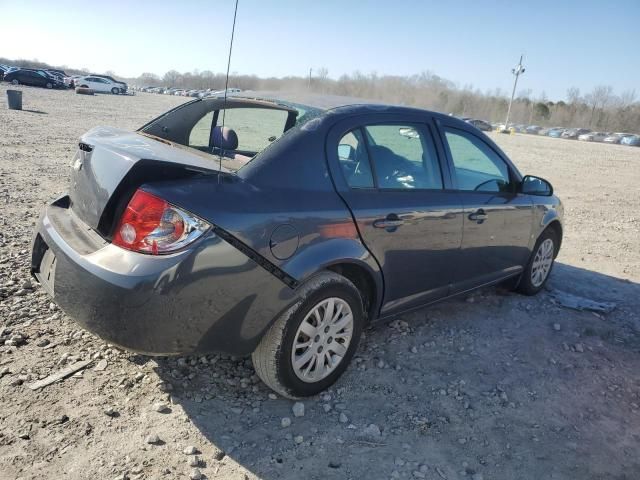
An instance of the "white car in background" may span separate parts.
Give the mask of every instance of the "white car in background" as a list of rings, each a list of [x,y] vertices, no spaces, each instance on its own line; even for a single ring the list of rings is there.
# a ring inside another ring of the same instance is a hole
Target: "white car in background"
[[[604,138],[603,142],[605,143],[620,144],[623,138],[632,136],[634,135],[629,133],[615,132],[605,138]]]
[[[78,87],[82,87],[89,88],[97,92],[102,92],[116,94],[122,93],[121,86],[117,83],[110,80],[102,77],[92,76],[84,76],[76,79],[75,84]]]
[[[601,142],[606,138],[612,134],[608,132],[588,132],[590,133],[585,133],[578,136],[578,140],[582,141]]]

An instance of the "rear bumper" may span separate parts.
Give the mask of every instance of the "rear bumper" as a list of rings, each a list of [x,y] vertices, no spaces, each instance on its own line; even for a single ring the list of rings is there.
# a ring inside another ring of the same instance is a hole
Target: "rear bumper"
[[[32,248],[32,273],[41,281],[40,265],[47,249],[55,255],[55,267],[50,270],[50,279],[44,285],[60,307],[80,325],[108,342],[136,352],[155,355],[170,355],[218,352],[242,355],[252,352],[273,320],[293,302],[295,292],[231,245],[212,233],[208,234],[189,250],[170,255],[154,256],[130,252],[105,242],[75,216],[63,198],[46,208],[37,226]]]

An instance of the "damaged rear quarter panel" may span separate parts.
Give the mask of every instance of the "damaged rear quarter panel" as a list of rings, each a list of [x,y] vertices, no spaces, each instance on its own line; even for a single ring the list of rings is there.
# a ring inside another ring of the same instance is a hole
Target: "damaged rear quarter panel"
[[[328,170],[324,152],[326,127],[311,132],[300,129],[287,133],[236,174],[227,174],[214,177],[196,178],[183,181],[170,181],[143,185],[143,188],[199,216],[227,232],[266,260],[284,271],[298,282],[303,282],[316,272],[337,263],[356,263],[370,273],[380,295],[382,287],[382,280],[378,265],[358,236],[329,238],[321,232],[334,231],[336,226],[353,225],[353,217],[343,201],[336,193]],[[286,258],[275,257],[272,248],[273,233],[284,224],[297,235],[297,247],[292,255]]]

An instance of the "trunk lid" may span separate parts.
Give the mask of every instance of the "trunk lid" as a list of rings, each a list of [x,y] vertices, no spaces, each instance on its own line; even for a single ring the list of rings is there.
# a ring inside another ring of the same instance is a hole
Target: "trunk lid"
[[[114,213],[105,211],[117,209],[118,197],[126,196],[128,191],[149,180],[165,180],[203,173],[215,174],[219,171],[217,158],[187,147],[141,133],[125,131],[109,127],[97,127],[84,134],[80,139],[79,148],[72,162],[69,195],[73,212],[89,226],[108,236],[112,218],[103,217],[113,217]],[[223,166],[222,172],[228,172]]]

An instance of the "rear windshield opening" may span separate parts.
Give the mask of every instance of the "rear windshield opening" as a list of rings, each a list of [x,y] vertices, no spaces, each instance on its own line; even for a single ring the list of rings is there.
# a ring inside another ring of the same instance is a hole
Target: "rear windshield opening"
[[[284,132],[289,112],[280,110],[249,108],[238,108],[209,112],[196,123],[190,132],[188,146],[198,148],[209,147],[213,117],[217,115],[217,124],[233,131],[237,139],[237,150],[250,155],[255,155],[281,136]],[[214,137],[214,148],[216,142]]]
[[[255,156],[281,137],[288,130],[303,123],[312,116],[315,109],[300,108],[296,106],[287,107],[261,101],[254,101],[236,98],[228,101],[225,109],[222,99],[207,99],[186,104],[167,113],[143,127],[141,132],[181,145],[194,149],[221,163],[224,168],[235,172],[252,160]]]

